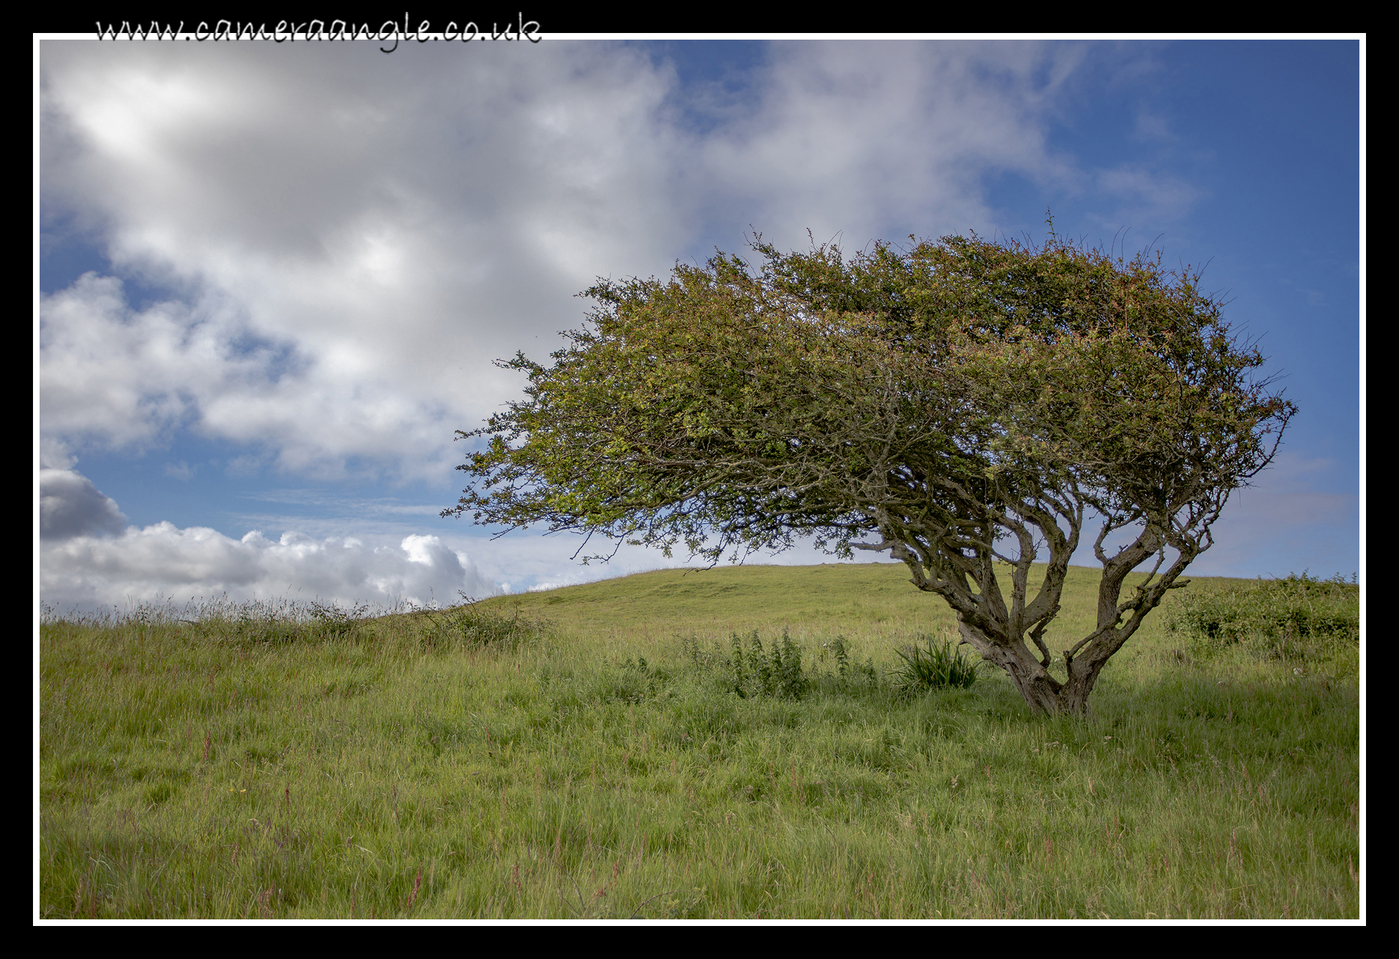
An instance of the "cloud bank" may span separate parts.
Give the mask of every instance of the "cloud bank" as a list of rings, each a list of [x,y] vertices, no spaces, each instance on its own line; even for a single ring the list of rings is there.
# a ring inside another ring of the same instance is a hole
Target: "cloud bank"
[[[434,535],[408,535],[395,544],[370,545],[351,537],[316,540],[292,530],[273,540],[254,530],[237,540],[205,527],[178,528],[166,521],[141,528],[126,526],[115,502],[99,492],[87,478],[72,470],[41,470],[40,586],[44,601],[60,608],[90,608],[162,600],[211,599],[226,595],[232,601],[279,598],[389,607],[400,601],[421,606],[458,602],[462,593],[474,599],[501,591],[482,575],[464,552],[452,549]]]

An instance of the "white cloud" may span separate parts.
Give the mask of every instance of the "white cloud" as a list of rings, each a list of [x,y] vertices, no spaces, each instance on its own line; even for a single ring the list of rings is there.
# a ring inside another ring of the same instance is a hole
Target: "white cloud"
[[[39,465],[41,469],[69,470],[76,465],[76,458],[71,455],[66,445],[60,440],[51,436],[40,438],[39,449]]]
[[[205,527],[178,528],[166,521],[140,529],[132,527],[119,537],[77,536],[41,545],[41,597],[50,605],[114,605],[171,598],[213,599],[225,595],[235,601],[286,597],[295,601],[362,602],[387,608],[399,600],[418,605],[455,603],[461,593],[474,597],[496,594],[501,589],[485,580],[465,554],[448,548],[434,536],[406,537],[400,544],[369,547],[351,538],[314,540],[291,531],[272,541],[255,530],[237,541]]]
[[[42,601],[54,605],[113,605],[170,598],[212,599],[224,595],[235,601],[285,596],[298,601],[320,600],[388,606],[400,600],[420,605],[456,603],[461,592],[476,598],[501,591],[486,579],[464,552],[452,549],[434,535],[409,535],[398,541],[369,545],[353,537],[316,539],[290,531],[273,541],[255,530],[236,540],[205,527],[178,528],[166,521],[142,528],[127,527],[114,501],[98,492],[90,481],[73,471],[42,470],[40,584]]]
[[[1073,176],[1046,148],[1044,109],[1083,54],[1074,44],[858,42],[773,43],[771,63],[753,75],[753,109],[736,111],[705,137],[688,130],[674,104],[676,72],[630,46],[596,42],[557,43],[530,49],[414,49],[412,60],[383,56],[370,44],[312,46],[291,57],[265,43],[194,49],[45,41],[41,49],[41,190],[46,223],[70,221],[103,241],[118,273],[165,291],[165,301],[135,304],[114,277],[87,276],[42,304],[42,428],[47,441],[131,451],[166,445],[184,429],[263,450],[248,461],[323,480],[343,476],[352,464],[405,479],[442,478],[459,459],[452,431],[476,426],[523,385],[489,361],[521,349],[540,357],[555,347],[557,330],[580,326],[585,307],[572,297],[598,275],[665,274],[677,258],[709,251],[700,234],[719,230],[731,250],[750,223],[784,245],[805,245],[805,228],[860,246],[890,223],[924,232],[988,224],[979,178],[1006,168],[1040,179]]]
[[[1137,165],[1126,165],[1113,169],[1100,171],[1097,175],[1099,188],[1104,195],[1118,198],[1124,203],[1118,214],[1129,221],[1134,218],[1155,222],[1177,220],[1187,216],[1204,195],[1203,191],[1179,176]]]
[[[44,299],[41,305],[40,400],[41,430],[62,442],[97,438],[103,446],[138,450],[164,442],[174,430],[198,417],[200,407],[228,394],[255,395],[272,387],[267,370],[275,348],[268,344],[246,345],[246,329],[227,311],[204,300],[191,308],[177,302],[162,302],[139,312],[128,306],[121,280],[88,272],[68,288]]]
[[[983,199],[985,176],[1011,170],[1041,181],[1068,181],[1075,175],[1070,165],[1050,152],[1047,145],[1047,112],[1065,76],[1075,68],[1084,53],[1079,45],[1063,44],[835,40],[834,42],[773,42],[759,110],[714,131],[705,145],[704,159],[726,204],[740,224],[753,223],[781,246],[804,246],[807,227],[819,242],[843,232],[842,243],[858,249],[890,227],[924,235],[995,226]]]
[[[411,65],[391,64],[368,45],[307,49],[291,59],[259,44],[188,54],[58,42],[43,46],[43,204],[50,220],[67,215],[100,234],[118,271],[170,291],[170,301],[133,309],[113,278],[88,277],[43,304],[43,432],[75,443],[135,450],[166,442],[179,429],[266,448],[283,470],[325,478],[341,475],[352,458],[404,478],[444,475],[454,463],[453,429],[477,423],[520,384],[489,361],[523,347],[547,353],[558,329],[577,325],[583,310],[571,296],[602,272],[666,267],[687,237],[686,218],[667,190],[675,146],[653,118],[668,82],[639,54],[600,44],[572,44],[528,58],[491,50],[420,51]]]
[[[1143,108],[1138,110],[1136,121],[1135,139],[1139,141],[1176,141],[1176,136],[1171,132],[1168,119],[1149,112]]]

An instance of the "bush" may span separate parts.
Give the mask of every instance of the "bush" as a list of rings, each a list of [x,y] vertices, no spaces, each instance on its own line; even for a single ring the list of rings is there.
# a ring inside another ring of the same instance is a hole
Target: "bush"
[[[545,621],[522,618],[518,606],[512,615],[506,616],[483,606],[479,600],[469,600],[464,604],[436,613],[437,621],[452,645],[459,642],[467,649],[487,649],[506,652],[537,643],[548,634],[548,625]]]
[[[843,636],[837,638],[824,645],[832,651],[836,658],[838,666],[838,678],[841,684],[846,686],[861,683],[871,688],[877,688],[879,684],[879,674],[870,657],[864,664],[852,663],[849,658],[849,648]]]
[[[1346,642],[1359,642],[1359,586],[1339,575],[1327,580],[1312,578],[1304,571],[1302,575],[1290,574],[1284,579],[1259,580],[1245,584],[1211,585],[1193,588],[1180,597],[1167,615],[1167,630],[1187,635],[1198,650],[1218,650],[1238,643],[1279,658],[1300,658]]]
[[[347,609],[342,609],[335,603],[326,604],[317,601],[310,603],[310,615],[315,632],[324,638],[333,640],[352,639],[357,635],[361,621],[370,613],[370,607],[366,604],[357,604]]]

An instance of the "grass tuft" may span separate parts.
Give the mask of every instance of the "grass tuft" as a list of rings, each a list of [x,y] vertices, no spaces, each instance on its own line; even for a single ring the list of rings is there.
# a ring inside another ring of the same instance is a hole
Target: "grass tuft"
[[[959,647],[948,641],[936,646],[931,636],[921,637],[923,645],[918,640],[895,651],[904,663],[894,674],[894,685],[901,695],[908,698],[936,690],[952,688],[969,689],[977,679],[978,662],[962,658]]]

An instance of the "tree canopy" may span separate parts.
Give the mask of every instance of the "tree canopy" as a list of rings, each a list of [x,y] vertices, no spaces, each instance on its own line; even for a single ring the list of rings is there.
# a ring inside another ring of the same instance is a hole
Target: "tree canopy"
[[[720,252],[703,267],[677,265],[670,280],[601,281],[583,294],[597,305],[547,367],[520,355],[501,364],[528,374],[526,397],[460,438],[490,438],[462,467],[473,480],[450,515],[470,513],[477,523],[599,533],[619,541],[684,549],[707,560],[790,547],[802,535],[845,557],[854,549],[882,550],[908,565],[915,586],[945,599],[957,614],[961,639],[1007,672],[1035,711],[1085,713],[1097,674],[1211,540],[1210,530],[1230,494],[1266,466],[1295,407],[1255,374],[1264,357],[1229,331],[1218,300],[1198,291],[1199,271],[1162,269],[1159,255],[1125,261],[1051,235],[1042,247],[956,236],[899,249],[885,242],[847,258],[832,244],[789,255],[755,238],[759,266]],[[1102,568],[1096,629],[1062,653],[1060,680],[1043,632],[1057,613],[1067,565],[1086,531]],[[1150,560],[1149,576],[1122,598],[1125,576]],[[1044,553],[1049,562],[1032,585],[1032,563]]]

